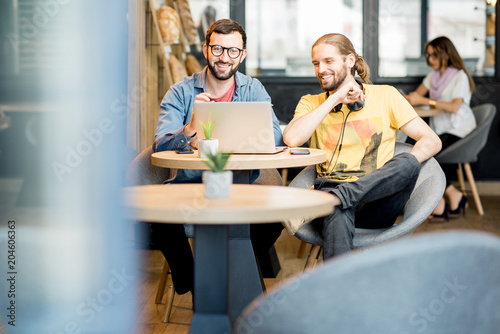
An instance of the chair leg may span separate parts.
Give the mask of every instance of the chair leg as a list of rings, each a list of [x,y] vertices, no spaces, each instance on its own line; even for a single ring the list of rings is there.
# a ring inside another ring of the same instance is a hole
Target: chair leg
[[[321,249],[321,246],[317,245],[312,245],[311,249],[305,264],[304,270],[314,267],[315,265]]]
[[[175,295],[175,287],[174,289],[172,278],[169,272],[170,269],[167,261],[165,259],[163,267],[162,272],[158,286],[155,302],[157,304],[161,304],[167,283],[168,283],[169,288],[166,307],[164,316],[162,322],[164,323],[168,323],[170,318],[171,312],[173,306],[173,302]],[[192,250],[194,250],[194,239],[189,237],[188,241],[190,244]]]
[[[484,215],[484,213],[480,199],[476,186],[472,171],[469,163],[464,163],[464,167],[466,175],[470,185],[473,196],[479,215]]]
[[[464,180],[462,164],[460,162],[458,165],[457,174],[459,185],[462,192],[463,193],[465,193],[465,184]]]
[[[163,298],[166,286],[168,285],[169,288],[167,300],[165,313],[162,322],[167,323],[169,322],[171,312],[175,295],[175,290],[173,284],[172,278],[169,272],[170,269],[167,261],[165,259],[161,275],[159,282],[155,302],[156,304],[160,304]]]
[[[305,252],[307,245],[307,243],[303,241],[301,241],[298,252],[297,257],[298,258],[302,258]]]
[[[162,321],[164,323],[168,323],[170,319],[171,312],[175,295],[175,288],[174,288],[171,275],[169,275],[169,289],[167,303],[165,312],[164,317]]]
[[[162,271],[160,279],[158,285],[156,297],[155,302],[156,304],[160,304],[162,301],[167,281],[168,280],[169,268],[168,262],[165,260],[164,262]]]
[[[288,170],[287,168],[283,168],[281,171],[281,175],[284,185],[287,186],[288,180]]]

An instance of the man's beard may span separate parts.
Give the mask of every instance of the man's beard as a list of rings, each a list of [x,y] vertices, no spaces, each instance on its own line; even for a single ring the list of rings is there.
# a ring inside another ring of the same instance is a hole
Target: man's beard
[[[333,81],[328,85],[326,85],[322,82],[321,77],[321,75],[318,79],[321,86],[324,91],[334,91],[338,89],[343,83],[345,80],[347,76],[347,65],[344,65],[344,66],[338,76],[336,74],[332,73],[333,77]]]
[[[216,79],[221,80],[225,80],[229,79],[236,73],[239,68],[240,63],[235,64],[231,66],[230,70],[227,74],[223,74],[221,73],[217,70],[215,65],[218,63],[227,64],[225,63],[220,61],[211,63],[207,58],[207,65],[211,73],[213,74]]]

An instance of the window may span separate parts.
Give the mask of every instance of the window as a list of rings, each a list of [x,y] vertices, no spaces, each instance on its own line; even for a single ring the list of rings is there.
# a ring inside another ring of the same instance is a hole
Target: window
[[[193,19],[194,23],[198,30],[198,35],[200,40],[200,44],[203,45],[206,32],[212,23],[219,19],[227,18],[230,16],[229,9],[229,0],[189,0],[191,14]]]
[[[317,0],[313,2],[306,0],[245,0],[245,10],[246,30],[248,39],[247,44],[248,55],[246,61],[246,73],[253,76],[314,76],[314,69],[311,63],[311,46],[318,38],[327,33],[336,32],[342,33],[351,39],[357,51],[361,53],[363,47],[362,32],[362,0]]]
[[[428,73],[429,69],[425,61],[423,48],[426,42],[444,34],[452,40],[473,76],[495,77],[495,24],[496,0],[375,0],[371,1],[355,0],[317,0],[313,2],[306,0],[231,0],[231,6],[245,4],[243,16],[233,18],[245,21],[248,38],[248,54],[246,62],[246,72],[252,76],[305,77],[315,76],[310,61],[311,47],[315,40],[327,32],[340,32],[350,38],[358,52],[365,57],[373,72],[373,80],[386,78],[421,77]],[[378,26],[371,28],[377,15],[378,8]]]
[[[414,0],[406,0],[403,6],[402,1],[388,0],[379,0],[379,66],[378,71],[380,77],[395,77],[422,76],[430,72],[423,55],[425,43],[439,36],[447,36],[454,44],[473,76],[494,76],[494,65],[495,25],[494,21],[495,7],[484,0],[464,0],[460,1],[446,0],[430,0],[426,1]]]

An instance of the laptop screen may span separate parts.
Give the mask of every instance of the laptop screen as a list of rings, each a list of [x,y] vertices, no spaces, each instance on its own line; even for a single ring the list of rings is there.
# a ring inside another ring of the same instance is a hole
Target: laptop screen
[[[206,123],[209,118],[216,124],[211,138],[219,140],[219,152],[246,153],[275,153],[276,151],[273,128],[271,103],[267,102],[195,102],[193,109],[195,116],[196,122],[195,126],[199,139],[204,139],[201,122]]]

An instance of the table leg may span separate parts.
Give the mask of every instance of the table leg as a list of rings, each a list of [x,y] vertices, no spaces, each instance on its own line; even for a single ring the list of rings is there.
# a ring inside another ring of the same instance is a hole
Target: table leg
[[[242,311],[248,304],[265,290],[265,287],[256,260],[250,238],[250,225],[231,225],[229,243],[230,250],[229,255],[229,265],[231,269],[229,276],[229,312],[233,321],[240,315]]]
[[[233,183],[236,184],[251,184],[251,171],[249,170],[234,170],[233,173]]]
[[[231,321],[229,317],[227,304],[228,278],[228,226],[222,225],[195,225],[195,245],[194,292],[194,303],[195,311],[191,320],[190,333],[198,333],[219,334],[232,333],[231,326]]]
[[[262,274],[256,259],[250,237],[250,225],[231,225],[230,230],[229,245],[230,249],[229,258],[230,271],[229,282],[229,312],[234,322],[246,306],[265,290],[265,286],[262,278]],[[247,170],[233,171],[233,183],[247,184],[251,183],[251,171]],[[258,260],[262,262],[274,264],[278,271],[280,266],[276,253],[271,252],[262,256],[266,257]]]

